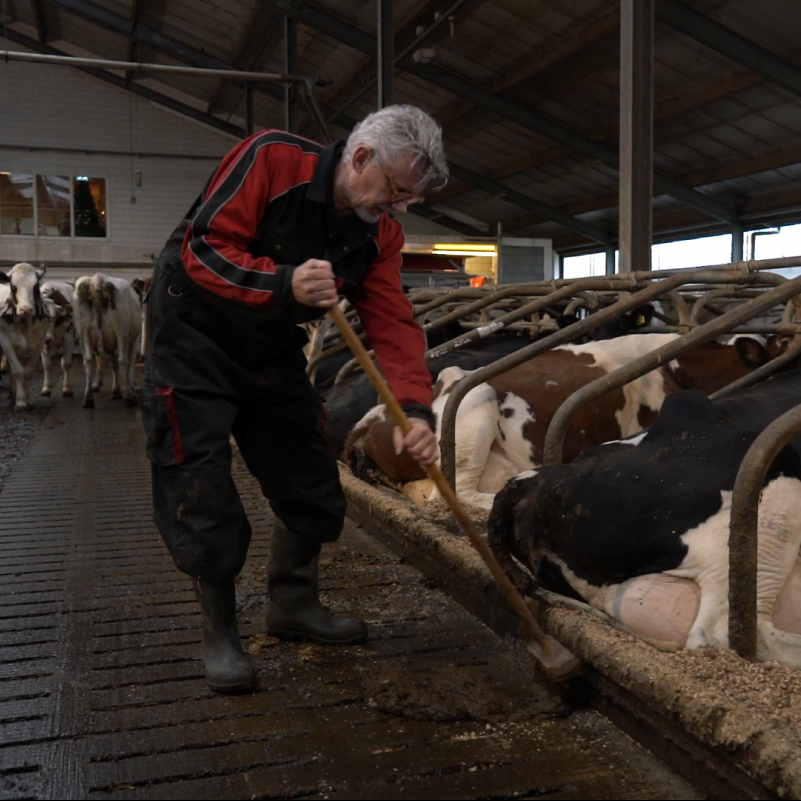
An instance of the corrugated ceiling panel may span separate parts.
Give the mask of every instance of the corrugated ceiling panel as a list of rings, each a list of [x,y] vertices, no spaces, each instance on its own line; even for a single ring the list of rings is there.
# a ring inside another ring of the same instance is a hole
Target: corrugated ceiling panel
[[[791,0],[761,0],[757,3],[740,0],[726,5],[712,15],[714,19],[743,35],[775,54],[784,57],[797,50],[801,41],[801,18],[798,3]]]
[[[128,51],[127,39],[122,35],[100,28],[95,24],[75,15],[60,15],[60,28],[62,40],[79,47],[94,57],[115,60],[126,60]],[[52,43],[58,47],[58,42]]]
[[[456,18],[452,37],[447,23],[425,43],[436,50],[435,64],[452,70],[467,81],[499,93],[517,107],[532,110],[616,152],[619,93],[618,31],[603,27],[607,35],[536,73],[531,70],[542,58],[613,13],[616,5],[604,0],[487,0],[470,3]],[[656,167],[674,176],[718,166],[745,164],[758,155],[792,147],[801,135],[801,99],[770,82],[749,76],[744,67],[660,22],[657,26],[655,55]],[[444,126],[447,152],[454,161],[478,172],[499,176],[508,186],[556,207],[602,204],[617,191],[617,173],[590,156],[571,151],[504,117],[477,107]],[[279,14],[263,8],[257,17],[258,0],[165,0],[161,5],[141,4],[142,22],[159,32],[229,63],[250,61]],[[801,19],[797,0],[685,0],[693,7],[786,58],[801,44]],[[298,26],[299,73],[329,77],[335,84],[317,96],[329,116],[355,93],[375,68],[368,56],[302,24]],[[162,76],[147,79],[147,84],[204,110],[209,107],[220,118],[243,124],[242,89],[214,78]],[[129,51],[127,39],[47,2],[48,30],[77,48],[102,58],[126,59]],[[396,102],[412,102],[447,120],[465,101],[412,74],[397,72],[395,82]],[[786,189],[799,179],[798,169],[792,167],[710,185],[704,191],[723,200]],[[445,201],[453,209],[490,222],[525,217],[527,213],[508,202],[473,190]],[[376,31],[376,0],[314,0],[314,5],[367,33]],[[435,8],[419,0],[395,0],[395,22],[398,27],[414,18],[417,24],[430,25]],[[283,103],[257,91],[254,100],[257,126],[283,126]],[[375,109],[376,93],[374,86],[352,105],[339,122],[346,126]],[[279,39],[272,53],[264,55],[263,71],[283,71],[283,44]],[[132,16],[132,1],[93,0],[127,20]],[[616,207],[591,212],[583,218],[608,225],[616,221]],[[301,104],[301,132],[317,139],[321,135]],[[30,3],[15,3],[16,20],[34,25]],[[139,58],[160,63],[179,63],[146,46]],[[664,196],[655,202],[655,210],[688,208]],[[407,28],[398,38],[398,47],[410,41],[414,32]],[[336,137],[347,133],[348,127],[333,126]],[[518,76],[517,84],[508,85],[508,76]],[[538,165],[538,155],[547,154],[548,160]],[[262,31],[251,30],[258,18]]]

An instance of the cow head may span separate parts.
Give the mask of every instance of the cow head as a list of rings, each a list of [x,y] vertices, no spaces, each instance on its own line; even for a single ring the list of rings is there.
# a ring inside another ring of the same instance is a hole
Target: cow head
[[[0,271],[0,282],[10,284],[10,294],[3,312],[9,314],[23,318],[30,318],[45,314],[40,291],[40,281],[46,271],[44,265],[37,268],[28,263],[17,263],[7,274]]]
[[[373,483],[381,483],[397,488],[408,482],[426,478],[426,471],[404,450],[400,455],[395,453],[392,437],[395,423],[389,416],[385,406],[381,405],[374,408],[358,422],[349,435],[345,444],[344,459],[358,478]]]
[[[574,344],[584,344],[591,341],[598,341],[610,339],[625,335],[646,327],[651,323],[654,315],[654,307],[649,304],[645,304],[610,321],[574,340]],[[562,314],[557,317],[558,328],[562,329],[577,322],[582,318],[575,314]],[[588,315],[600,310],[600,307],[589,312]]]

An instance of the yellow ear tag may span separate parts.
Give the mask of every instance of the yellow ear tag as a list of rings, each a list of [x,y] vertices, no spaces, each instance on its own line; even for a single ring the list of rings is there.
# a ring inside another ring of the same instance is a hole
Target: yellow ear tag
[[[645,315],[640,314],[638,316],[637,314],[635,325],[638,326],[642,326],[646,324],[646,320],[644,316]]]

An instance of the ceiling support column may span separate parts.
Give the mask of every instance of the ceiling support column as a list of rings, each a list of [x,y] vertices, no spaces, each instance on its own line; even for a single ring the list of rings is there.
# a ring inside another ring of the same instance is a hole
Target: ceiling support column
[[[605,247],[605,275],[614,275],[616,272],[616,249],[614,243],[607,243]]]
[[[619,269],[621,273],[651,269],[653,178],[653,72],[654,0],[621,0],[620,90],[620,178]]]
[[[289,76],[297,73],[297,21],[286,16],[284,20],[284,73]],[[298,91],[296,82],[284,84],[284,129],[293,133],[298,133],[297,108]]]
[[[245,131],[247,137],[254,133],[254,106],[253,89],[251,83],[245,83]]]
[[[377,53],[378,88],[377,108],[381,109],[394,103],[394,37],[393,0],[378,0],[377,33],[378,46]]]
[[[730,262],[742,261],[744,257],[744,229],[742,225],[734,225],[731,230],[732,241]]]

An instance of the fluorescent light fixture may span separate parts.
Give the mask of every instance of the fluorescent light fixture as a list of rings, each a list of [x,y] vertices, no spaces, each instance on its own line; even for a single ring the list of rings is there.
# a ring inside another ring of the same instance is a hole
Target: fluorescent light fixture
[[[485,257],[493,257],[497,254],[496,246],[492,244],[464,243],[438,243],[433,245],[432,253],[435,255],[451,255],[462,256]]]
[[[432,251],[432,255],[449,255],[471,257],[492,257],[496,255],[494,251],[444,250],[446,249],[440,250],[436,249]]]
[[[435,251],[440,250],[474,251],[485,251],[495,253],[497,247],[493,244],[461,243],[437,243],[432,246]]]

